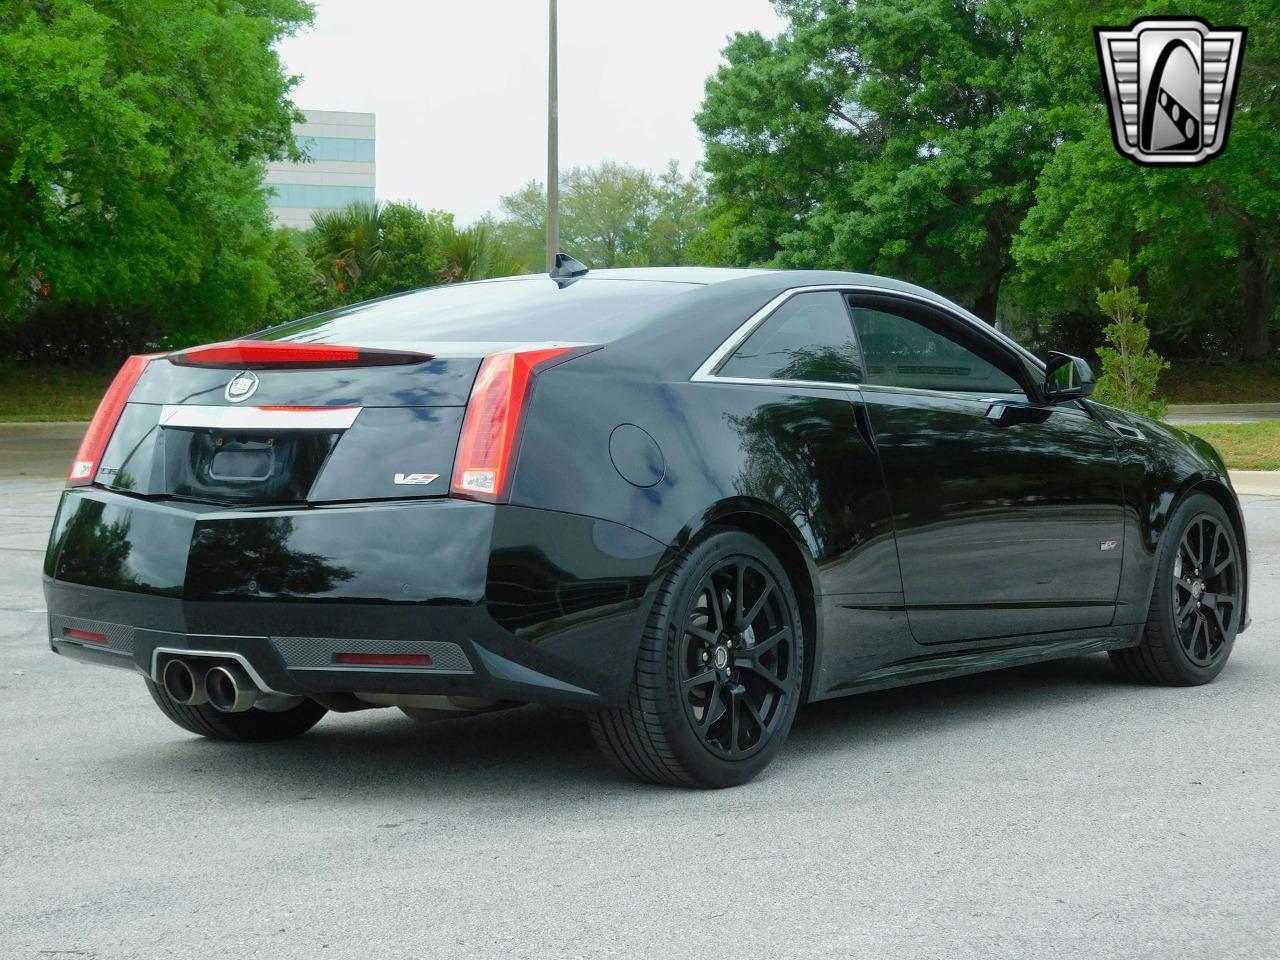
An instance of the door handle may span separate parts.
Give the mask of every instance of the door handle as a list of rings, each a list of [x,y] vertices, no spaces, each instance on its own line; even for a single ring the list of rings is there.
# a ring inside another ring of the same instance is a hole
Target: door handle
[[[997,422],[1003,419],[1007,408],[1006,404],[1002,402],[993,402],[988,408],[985,415],[986,419]]]

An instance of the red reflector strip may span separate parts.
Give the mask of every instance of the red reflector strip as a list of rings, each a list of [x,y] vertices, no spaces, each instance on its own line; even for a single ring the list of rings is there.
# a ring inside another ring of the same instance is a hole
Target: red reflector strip
[[[64,629],[64,634],[67,638],[82,641],[102,644],[106,644],[109,641],[106,635],[98,632],[86,631],[68,627]]]
[[[123,411],[129,396],[154,355],[135,355],[127,359],[113,380],[97,409],[78,450],[68,476],[67,486],[92,484],[108,444]]]
[[[384,666],[405,666],[428,667],[432,666],[432,658],[425,654],[376,654],[354,653],[337,653],[335,659],[337,663],[351,665]]]
[[[431,354],[315,343],[299,343],[272,341],[228,341],[189,349],[169,356],[170,361],[178,365],[233,368],[292,367],[325,367],[363,365],[385,365],[419,363],[434,359]]]

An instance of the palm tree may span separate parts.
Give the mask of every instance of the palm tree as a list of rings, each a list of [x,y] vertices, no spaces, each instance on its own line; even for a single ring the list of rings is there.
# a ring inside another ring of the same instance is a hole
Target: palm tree
[[[321,274],[331,278],[340,299],[346,300],[348,291],[358,287],[362,279],[371,279],[379,273],[385,262],[384,239],[384,211],[381,204],[356,201],[343,208],[313,214],[310,249],[312,258]]]
[[[490,224],[484,220],[464,229],[459,229],[451,222],[445,225],[441,235],[441,249],[444,256],[444,269],[441,282],[448,283],[511,275],[525,272],[525,265],[515,257]]]

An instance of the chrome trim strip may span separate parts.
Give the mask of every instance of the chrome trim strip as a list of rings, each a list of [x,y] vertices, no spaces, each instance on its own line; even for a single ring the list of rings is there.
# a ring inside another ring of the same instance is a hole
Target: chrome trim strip
[[[698,382],[706,382],[724,384],[738,384],[795,388],[820,388],[844,390],[860,390],[861,384],[820,381],[810,381],[732,377],[724,377],[709,375]]]
[[[838,384],[814,382],[718,377],[714,372],[751,333],[789,299],[803,293],[832,291],[897,297],[918,302],[942,311],[984,335],[993,338],[1042,369],[1045,365],[1023,346],[959,306],[943,300],[891,288],[852,284],[825,284],[794,287],[782,292],[757,311],[729,336],[699,367],[690,378],[690,382],[714,382],[765,385],[850,388],[859,389],[859,384]]]
[[[361,411],[360,407],[306,408],[232,407],[197,405],[176,405],[166,404],[162,407],[159,425],[163,427],[188,428],[294,430],[344,430],[350,428]]]
[[[233,660],[243,667],[260,690],[267,693],[283,696],[293,696],[270,688],[253,666],[242,654],[231,652],[200,649],[184,649],[165,647],[155,647],[152,653],[150,676],[153,682],[159,684],[158,660],[161,653],[175,656],[225,658]]]

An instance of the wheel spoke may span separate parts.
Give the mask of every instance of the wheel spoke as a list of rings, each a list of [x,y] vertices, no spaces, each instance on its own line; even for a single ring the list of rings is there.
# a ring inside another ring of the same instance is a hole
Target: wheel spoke
[[[787,694],[787,686],[777,674],[777,673],[757,660],[747,667],[752,673],[760,678],[766,683],[780,693]]]
[[[687,693],[699,686],[716,681],[716,672],[712,669],[708,669],[681,682],[682,692]]]
[[[729,748],[731,753],[741,750],[739,741],[741,708],[743,698],[744,688],[739,684],[729,688],[730,696],[730,725]]]
[[[749,696],[742,696],[742,702],[753,721],[757,726],[759,738],[763,738],[767,732],[765,722],[758,709]]]
[[[1214,625],[1217,629],[1221,640],[1225,642],[1227,635],[1227,620],[1234,612],[1235,598],[1230,596],[1212,593],[1206,593],[1201,597],[1202,609],[1207,609]]]
[[[725,707],[721,694],[723,687],[717,679],[711,691],[701,719],[697,724],[698,731],[702,738],[706,738],[712,725],[724,715]]]
[[[745,589],[745,563],[739,562],[735,567],[735,584],[734,593],[731,599],[731,612],[730,623],[734,631],[741,631],[745,629],[744,617]]]
[[[791,631],[789,627],[783,627],[770,636],[747,649],[753,660],[757,660],[776,648],[783,639],[790,640]]]
[[[1194,567],[1198,569],[1202,567],[1203,530],[1201,521],[1196,521],[1188,530],[1184,538],[1184,542],[1186,546],[1188,555],[1192,561]],[[1198,533],[1196,539],[1199,543],[1193,548],[1193,533]]]
[[[1175,612],[1175,621],[1178,626],[1182,625],[1190,614],[1194,611],[1195,605],[1195,600],[1194,595],[1188,592],[1186,600],[1183,604],[1176,607]]]
[[[1203,614],[1197,613],[1194,619],[1194,623],[1190,640],[1190,652],[1193,657],[1197,657],[1198,642],[1202,632],[1207,631],[1207,624]],[[1206,638],[1205,648],[1207,657],[1208,643]]]
[[[746,613],[742,627],[745,629],[753,624],[763,610],[773,591],[773,583],[770,581],[766,583],[760,595],[753,604],[750,610]]]
[[[1226,556],[1220,560],[1216,560],[1201,572],[1205,578],[1216,577],[1220,575],[1233,564],[1235,559],[1228,546]]]
[[[721,607],[720,592],[715,585],[714,581],[708,581],[706,589],[706,596],[709,611],[714,611],[714,619],[708,622],[712,636],[711,642],[715,642],[719,635],[725,631],[724,611]]]
[[[714,645],[718,639],[717,635],[713,632],[707,629],[695,626],[690,624],[685,629],[687,633],[697,638],[710,645]]]

